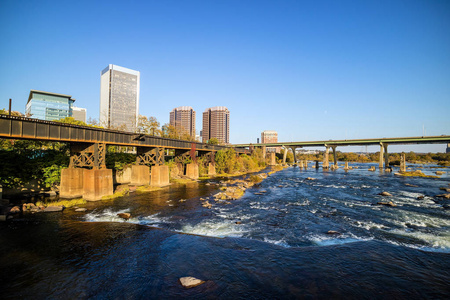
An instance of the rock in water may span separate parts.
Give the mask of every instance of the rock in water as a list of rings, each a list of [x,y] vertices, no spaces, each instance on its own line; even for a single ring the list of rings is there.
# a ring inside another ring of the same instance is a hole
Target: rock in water
[[[20,212],[20,208],[18,206],[14,206],[14,208],[13,206],[9,212],[11,214],[21,213]]]
[[[47,212],[58,212],[63,211],[63,210],[65,207],[61,205],[62,206],[49,206],[47,207],[42,211]]]
[[[393,196],[389,193],[384,191],[384,192],[379,193],[378,195],[385,196]]]
[[[327,233],[327,234],[332,235],[341,235],[341,233],[333,230],[329,230]]]
[[[75,209],[75,212],[84,212],[88,209],[84,208],[79,208]]]
[[[306,180],[316,180],[316,178],[308,177],[307,176]]]
[[[186,288],[192,288],[200,285],[204,283],[205,281],[192,277],[183,277],[179,279],[179,280],[182,286]]]
[[[396,207],[396,205],[391,201],[387,202],[377,202],[378,205],[383,205],[392,207]]]
[[[118,213],[117,216],[125,220],[127,220],[131,218],[131,214],[129,213]]]

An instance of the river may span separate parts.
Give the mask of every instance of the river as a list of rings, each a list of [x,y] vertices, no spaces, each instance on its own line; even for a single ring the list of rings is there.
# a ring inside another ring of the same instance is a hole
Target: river
[[[42,213],[18,216],[0,226],[0,283],[3,299],[177,299],[182,298],[261,299],[328,299],[332,298],[359,299],[448,299],[450,292],[450,210],[443,208],[450,202],[434,196],[445,192],[438,188],[450,186],[449,168],[423,167],[424,174],[432,174],[437,170],[448,171],[438,179],[426,178],[398,177],[391,173],[368,172],[368,164],[351,164],[359,168],[345,172],[342,168],[336,171],[308,170],[290,167],[270,176],[260,184],[247,190],[243,197],[228,204],[215,202],[209,198],[220,186],[220,181],[214,179],[182,185],[175,184],[157,191],[140,194],[136,193],[117,199],[86,204],[87,212],[77,212],[69,208],[61,213]],[[202,285],[187,290],[180,285],[179,277],[191,276],[207,281]],[[121,212],[129,212],[133,216],[127,222],[116,216]],[[213,204],[211,209],[202,207],[201,197]],[[396,207],[376,205],[381,201],[392,201]],[[391,198],[377,195],[383,191],[391,193]]]

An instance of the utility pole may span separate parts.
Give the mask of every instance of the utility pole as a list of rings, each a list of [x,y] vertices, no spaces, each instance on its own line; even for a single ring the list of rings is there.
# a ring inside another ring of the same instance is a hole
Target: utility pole
[[[9,102],[9,117],[11,117],[11,108],[12,100],[10,97]]]

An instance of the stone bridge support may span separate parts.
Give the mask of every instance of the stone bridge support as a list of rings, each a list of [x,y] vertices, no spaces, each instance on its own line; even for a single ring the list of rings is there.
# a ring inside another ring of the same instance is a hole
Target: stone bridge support
[[[295,152],[296,148],[297,147],[292,146],[291,148],[293,152],[294,160],[294,164],[297,164],[296,151]]]
[[[406,172],[406,160],[405,153],[403,153],[401,154],[400,165],[400,172]]]
[[[75,198],[82,197],[86,200],[91,201],[101,200],[102,197],[112,195],[113,193],[113,178],[111,169],[106,169],[105,162],[106,145],[97,143],[93,144],[85,143],[72,143],[70,152],[71,154],[69,168],[61,170],[60,198]]]
[[[284,150],[283,157],[283,164],[286,164],[286,161],[288,149],[287,147],[283,146]]]
[[[389,167],[389,163],[388,148],[388,144],[386,143],[380,143],[380,149],[379,166],[380,170],[382,170]],[[383,166],[383,160],[384,162],[384,169]]]
[[[326,145],[325,144],[326,149],[324,154],[322,167],[324,168],[322,169],[329,169],[329,149],[330,147]]]
[[[165,149],[161,147],[137,147],[137,151],[136,164],[132,166],[131,178],[131,184],[140,186],[143,185],[160,186],[164,186],[169,184],[169,167],[164,165],[165,159]]]
[[[270,161],[269,165],[272,166],[276,165],[276,156],[274,152],[271,152],[270,155]]]
[[[331,146],[333,153],[334,165],[336,169],[337,166],[337,156],[336,147],[338,146],[334,145],[332,146]]]

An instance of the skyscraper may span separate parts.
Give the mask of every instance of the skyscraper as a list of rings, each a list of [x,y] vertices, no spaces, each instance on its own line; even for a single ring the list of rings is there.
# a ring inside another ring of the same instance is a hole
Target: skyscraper
[[[277,143],[278,141],[278,135],[276,131],[268,130],[266,130],[261,133],[261,143]],[[267,150],[269,152],[273,152],[280,153],[281,147],[267,147],[266,151]]]
[[[176,128],[179,133],[188,133],[191,137],[195,138],[195,112],[192,107],[188,106],[182,106],[173,109],[170,113],[170,124]]]
[[[81,108],[73,106],[72,109],[72,117],[76,120],[81,121],[86,123],[86,110],[85,108]]]
[[[100,123],[105,126],[130,131],[134,131],[136,127],[139,111],[140,77],[140,72],[111,64],[101,72],[100,108]]]
[[[51,121],[58,120],[68,117],[72,117],[72,109],[75,99],[72,99],[72,96],[68,95],[39,91],[35,90],[31,90],[29,96],[26,106],[26,115],[33,118]]]
[[[226,107],[222,106],[219,106],[206,109],[203,114],[203,121],[202,140],[205,144],[210,138],[217,138],[221,143],[228,144],[229,142],[229,120],[230,112]]]

